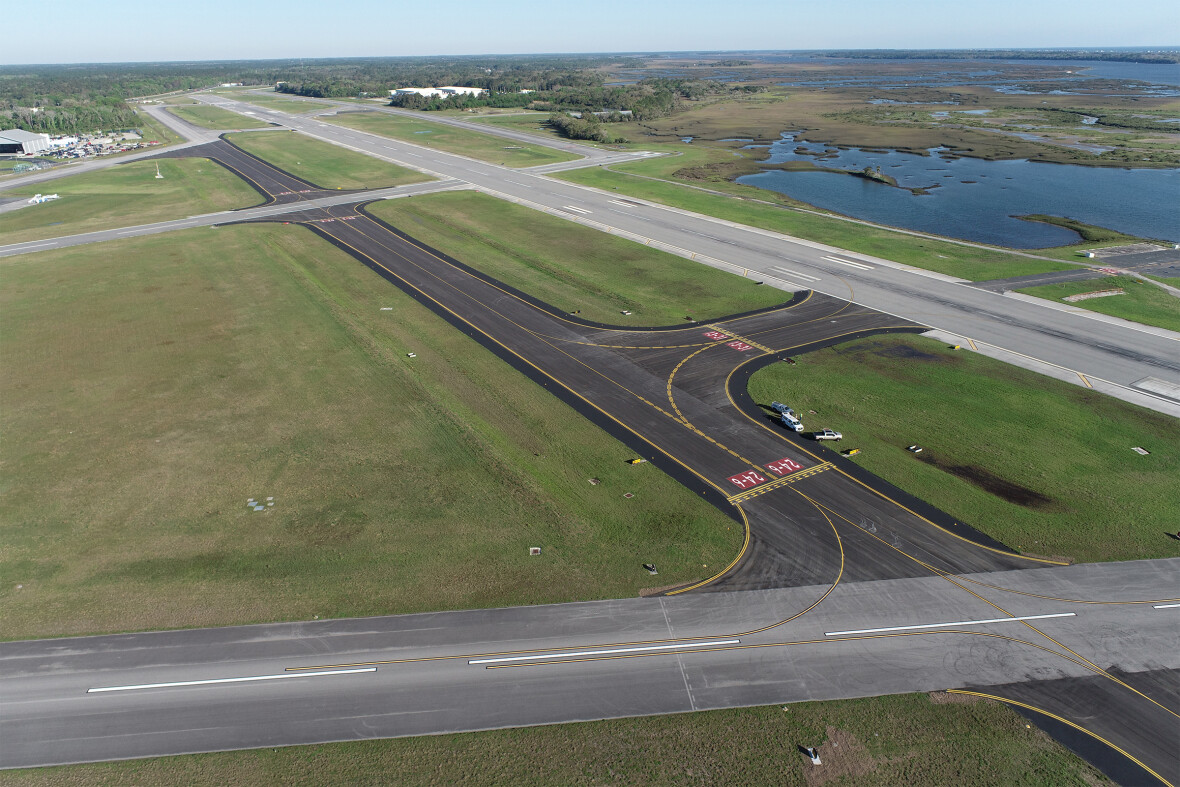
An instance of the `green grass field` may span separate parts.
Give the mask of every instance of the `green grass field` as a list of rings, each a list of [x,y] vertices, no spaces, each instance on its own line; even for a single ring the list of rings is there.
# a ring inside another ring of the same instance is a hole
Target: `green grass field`
[[[226,169],[206,159],[161,159],[158,163],[163,179],[155,178],[157,161],[137,161],[88,173],[62,178],[46,185],[35,184],[11,190],[11,195],[31,197],[36,193],[54,191],[61,199],[27,207],[0,216],[0,236],[5,244],[150,223],[259,204],[259,194]]]
[[[172,105],[168,111],[193,125],[212,130],[245,129],[261,128],[268,127],[268,123],[255,118],[208,105],[191,106],[187,105]]]
[[[838,247],[969,280],[985,280],[1074,268],[1064,263],[1020,257],[1000,250],[982,249],[865,226],[860,224],[756,202],[712,194],[680,184],[630,176],[626,172],[661,178],[671,167],[688,165],[693,159],[652,159],[638,164],[619,165],[613,169],[589,168],[560,173],[555,176],[572,182],[629,195],[744,224],[821,242]],[[741,186],[750,198],[767,199],[767,191]],[[718,184],[708,183],[711,190]]]
[[[841,447],[863,449],[853,461],[1019,551],[1091,561],[1175,557],[1178,543],[1166,534],[1176,532],[1176,512],[1180,510],[1180,423],[1176,419],[966,351],[955,351],[929,338],[896,336],[865,339],[797,357],[797,366],[774,365],[754,374],[750,390],[756,402],[784,401],[803,413],[816,409],[808,426],[843,431]],[[926,449],[918,456],[905,450],[913,443]],[[1152,453],[1141,457],[1130,448],[1144,447]]]
[[[244,92],[233,96],[237,100],[265,108],[275,109],[286,113],[298,114],[325,109],[326,105],[310,101],[306,101],[285,97],[281,94],[249,93]]]
[[[708,576],[738,551],[741,527],[650,465],[631,466],[629,450],[356,261],[299,226],[247,225],[193,230],[9,258],[0,263],[0,356],[5,370],[0,387],[6,493],[0,505],[5,547],[0,556],[0,637],[18,638],[481,607],[633,596],[642,588]],[[253,512],[245,501],[274,496],[274,510]],[[645,561],[660,565],[658,578],[640,568]],[[544,547],[540,558],[527,555],[529,546]]]
[[[1000,704],[953,695],[914,694],[856,700],[804,703],[472,733],[197,755],[6,772],[6,782],[14,787],[110,787],[135,784],[368,785],[511,787],[566,785],[628,785],[639,787],[730,784],[757,787],[942,787],[961,784],[976,787],[1093,787],[1110,784],[1103,775]],[[795,747],[818,745],[823,765],[816,769]]]
[[[666,325],[683,323],[686,315],[703,320],[776,305],[790,299],[790,293],[755,284],[753,280],[711,268],[641,244],[475,192],[464,191],[380,202],[370,206],[368,211],[419,240],[566,312],[579,311],[582,319],[613,324],[634,325]]]
[[[1123,289],[1125,294],[1073,302],[1069,305],[1175,331],[1180,331],[1180,299],[1155,286],[1129,276],[1113,276],[1090,281],[1070,282],[1020,289],[1019,292],[1064,303],[1061,299],[1067,296],[1110,289]]]
[[[248,152],[273,164],[277,167],[324,188],[361,189],[383,188],[433,180],[430,176],[300,134],[286,131],[242,133],[227,135],[227,139]]]
[[[136,112],[144,141],[158,141],[164,144],[173,144],[181,141],[180,137],[160,123],[145,111],[137,108]]]
[[[378,112],[348,112],[333,116],[322,117],[323,121],[335,123],[362,131],[392,138],[509,167],[528,167],[571,160],[578,157],[537,145],[527,145],[510,140],[424,120]]]

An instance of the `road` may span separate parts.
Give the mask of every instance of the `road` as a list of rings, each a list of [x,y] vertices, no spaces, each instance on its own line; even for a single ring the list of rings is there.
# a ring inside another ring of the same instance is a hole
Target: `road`
[[[916,281],[997,297],[870,259],[594,192],[574,205],[558,181],[432,152],[414,153],[445,181],[372,193],[322,196],[218,142],[200,151],[250,178],[266,199],[293,201],[200,219],[207,222],[276,221],[304,224],[354,256],[748,526],[749,540],[731,567],[663,598],[301,624],[0,644],[1,767],[486,728],[814,699],[962,688],[1032,706],[1082,728],[1138,778],[1176,781],[1176,704],[1171,694],[1180,666],[1179,560],[1046,568],[1050,561],[1011,554],[938,511],[922,507],[823,448],[787,433],[732,383],[747,370],[803,349],[866,333],[923,329],[929,324],[868,307],[859,293],[908,289]],[[605,204],[618,207],[617,229],[684,241],[676,227],[738,250],[713,264],[748,264],[762,256],[798,275],[847,285],[864,277],[853,301],[807,287],[780,308],[655,330],[617,329],[564,315],[417,243],[366,214],[364,202],[429,189],[495,182],[492,176],[541,182],[528,201],[584,222]],[[1133,369],[1137,362],[1164,375],[1179,363],[1104,339],[1078,338],[1076,353]],[[1020,335],[1069,345],[1064,327],[1038,329],[995,312],[1004,299],[987,302],[994,322]],[[168,231],[184,222],[166,222],[118,235]],[[387,147],[384,139],[347,137],[333,141]],[[1120,342],[1141,337],[1113,330]],[[387,150],[403,157],[422,148]]]

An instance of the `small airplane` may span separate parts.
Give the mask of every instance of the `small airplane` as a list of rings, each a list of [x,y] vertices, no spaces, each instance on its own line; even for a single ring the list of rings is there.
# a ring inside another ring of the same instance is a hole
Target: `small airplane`
[[[48,195],[37,194],[32,198],[28,200],[28,204],[40,204],[51,200],[60,199],[59,195],[57,193]]]

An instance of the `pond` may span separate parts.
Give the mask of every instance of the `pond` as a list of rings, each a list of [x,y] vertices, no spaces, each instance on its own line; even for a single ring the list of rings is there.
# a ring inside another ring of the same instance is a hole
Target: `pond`
[[[826,168],[859,172],[869,165],[896,179],[901,189],[868,179],[829,172],[794,172],[771,170],[738,178],[739,183],[772,190],[825,209],[872,222],[977,242],[1017,248],[1040,248],[1077,242],[1077,234],[1060,227],[1014,219],[1014,215],[1043,214],[1067,217],[1146,238],[1180,240],[1180,169],[1127,169],[1041,163],[1024,160],[998,161],[955,157],[944,150],[934,149],[926,156],[896,151],[833,150],[821,143],[796,142],[793,134],[785,134],[771,146],[768,162],[807,161]],[[912,194],[911,188],[929,189],[925,194]]]

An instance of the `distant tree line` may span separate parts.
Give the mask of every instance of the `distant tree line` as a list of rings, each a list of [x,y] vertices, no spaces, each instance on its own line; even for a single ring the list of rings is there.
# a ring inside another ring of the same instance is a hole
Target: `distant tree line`
[[[547,88],[539,87],[526,94],[497,92],[503,85],[487,88],[489,92],[480,96],[460,95],[432,98],[411,94],[392,97],[389,104],[404,108],[428,111],[485,107],[519,107],[551,112],[580,113],[588,123],[600,122],[599,118],[588,120],[593,113],[611,113],[601,120],[608,122],[643,121],[665,116],[683,108],[686,102],[700,100],[707,97],[760,91],[766,89],[759,86],[736,86],[710,80],[652,78],[624,86],[608,86],[582,78],[582,84],[570,84],[575,80],[568,79]],[[580,139],[598,139],[598,136],[575,136]],[[593,133],[587,129],[577,133]]]
[[[252,85],[272,85],[283,81],[282,92],[321,97],[349,97],[362,94],[386,96],[391,86],[466,85],[484,87],[497,93],[518,91],[525,88],[549,90],[562,85],[585,86],[602,83],[596,68],[637,66],[636,59],[611,56],[498,56],[440,58],[386,58],[244,61],[0,66],[0,124],[38,132],[57,133],[113,129],[136,125],[128,100],[237,82]]]

